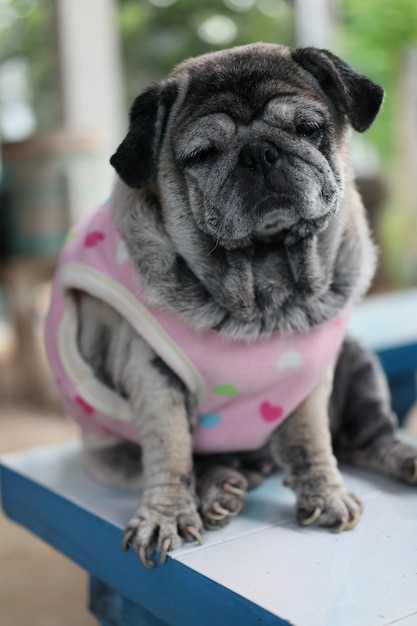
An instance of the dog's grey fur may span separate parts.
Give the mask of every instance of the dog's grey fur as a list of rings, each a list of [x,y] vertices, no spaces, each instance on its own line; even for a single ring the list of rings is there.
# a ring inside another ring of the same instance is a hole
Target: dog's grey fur
[[[168,78],[153,85],[133,103],[128,134],[111,160],[119,176],[112,197],[115,218],[150,302],[167,309],[199,329],[215,329],[229,340],[238,338],[250,341],[273,332],[303,331],[333,318],[348,301],[360,298],[368,287],[375,268],[375,250],[371,241],[362,203],[355,189],[349,157],[350,126],[361,133],[371,125],[383,100],[382,90],[327,51],[256,44],[190,59],[176,68]],[[315,390],[277,430],[266,448],[257,454],[224,455],[192,461],[191,435],[196,411],[196,399],[119,314],[85,294],[79,300],[80,348],[100,378],[118,390],[130,401],[142,447],[140,460],[131,447],[112,440],[87,448],[89,471],[113,481],[115,465],[128,483],[136,478],[139,465],[143,466],[143,491],[139,508],[126,529],[125,544],[131,543],[145,565],[152,566],[148,555],[157,547],[164,562],[167,551],[199,536],[203,526],[218,529],[242,508],[246,489],[256,484],[278,463],[286,469],[286,483],[297,493],[297,518],[304,524],[315,522],[339,531],[355,526],[362,508],[356,496],[346,493],[331,446],[350,461],[382,470],[410,482],[417,482],[417,451],[394,442],[395,426],[377,365],[353,342],[345,341],[336,367],[332,364]]]

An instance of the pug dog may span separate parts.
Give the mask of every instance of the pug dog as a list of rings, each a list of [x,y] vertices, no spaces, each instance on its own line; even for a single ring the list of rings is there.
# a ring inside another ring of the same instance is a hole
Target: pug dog
[[[376,361],[345,335],[352,304],[366,292],[375,270],[375,253],[362,204],[354,184],[349,152],[351,129],[362,132],[371,126],[383,102],[383,90],[327,50],[257,43],[187,59],[166,78],[152,85],[133,102],[128,133],[110,160],[118,175],[110,202],[73,227],[59,261],[46,328],[47,348],[65,409],[81,424],[85,436],[85,464],[93,475],[112,484],[136,484],[140,473],[142,488],[139,506],[126,528],[123,548],[133,547],[146,567],[154,567],[153,552],[158,549],[160,563],[185,540],[202,542],[202,528],[219,529],[241,510],[247,489],[255,485],[278,464],[285,472],[285,482],[296,494],[296,518],[302,525],[316,524],[338,532],[355,527],[363,510],[359,498],[345,490],[335,457],[417,483],[417,449],[398,442],[385,379]]]

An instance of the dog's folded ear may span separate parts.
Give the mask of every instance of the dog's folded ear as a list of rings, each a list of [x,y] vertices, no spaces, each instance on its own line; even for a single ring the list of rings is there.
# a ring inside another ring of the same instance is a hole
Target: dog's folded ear
[[[110,162],[122,180],[129,186],[135,188],[141,188],[147,185],[154,177],[158,152],[165,130],[169,112],[176,96],[177,90],[175,82],[168,80],[154,84],[135,99],[130,112],[130,121],[128,133],[110,160]]]
[[[342,60],[327,50],[312,48],[299,48],[292,51],[293,59],[316,78],[321,88],[332,101],[337,106],[345,113],[353,128],[360,132],[366,131],[374,121],[381,107],[384,97],[383,89],[364,76],[358,73]]]

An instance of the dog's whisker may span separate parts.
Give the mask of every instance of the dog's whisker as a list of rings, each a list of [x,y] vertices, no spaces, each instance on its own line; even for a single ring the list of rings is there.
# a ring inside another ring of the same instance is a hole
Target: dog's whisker
[[[352,229],[349,225],[342,221],[338,215],[335,212],[331,211],[331,213],[336,220],[339,221],[339,222],[344,228],[348,230],[352,230]]]
[[[210,256],[216,250],[219,245],[219,238],[218,236],[214,246],[206,256],[206,258]]]
[[[350,226],[342,221],[338,215],[335,209],[330,209],[330,212],[333,217],[345,228],[349,230],[352,230]],[[322,202],[318,201],[319,206],[324,210],[328,210],[328,208]]]

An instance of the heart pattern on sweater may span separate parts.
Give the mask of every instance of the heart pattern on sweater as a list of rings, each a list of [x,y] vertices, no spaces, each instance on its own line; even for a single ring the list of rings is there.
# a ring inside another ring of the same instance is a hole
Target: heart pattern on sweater
[[[284,414],[284,410],[280,406],[274,405],[268,402],[263,402],[259,408],[262,419],[267,423],[277,422]]]
[[[95,246],[105,239],[105,235],[103,232],[99,231],[92,231],[86,235],[84,242],[86,247],[90,248]]]

